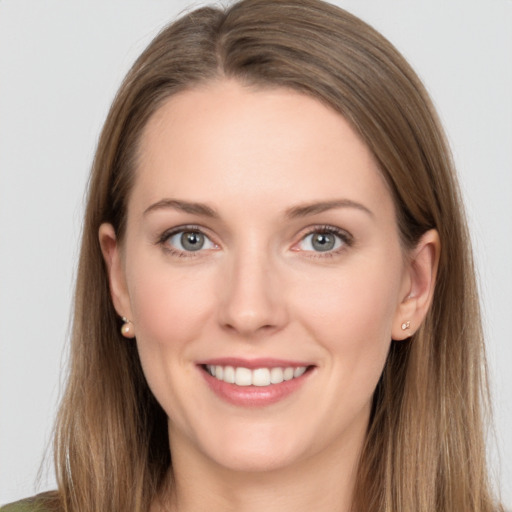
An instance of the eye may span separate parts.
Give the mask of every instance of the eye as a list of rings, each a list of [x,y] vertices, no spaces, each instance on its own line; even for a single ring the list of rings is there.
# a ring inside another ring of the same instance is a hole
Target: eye
[[[322,228],[316,228],[305,236],[302,239],[297,246],[298,250],[311,252],[324,253],[335,252],[345,246],[350,245],[351,241],[351,237],[343,231],[333,227],[324,227]]]
[[[172,251],[185,253],[196,252],[203,250],[214,249],[218,246],[210,240],[210,238],[200,231],[195,229],[190,229],[186,230],[182,229],[183,230],[165,234],[162,238],[162,242]]]

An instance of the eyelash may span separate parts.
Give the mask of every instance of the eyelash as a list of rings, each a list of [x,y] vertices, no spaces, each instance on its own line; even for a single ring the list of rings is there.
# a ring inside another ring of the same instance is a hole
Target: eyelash
[[[323,252],[321,251],[301,251],[307,253],[307,257],[314,258],[334,257],[353,245],[354,240],[351,234],[344,230],[331,225],[315,225],[308,228],[302,235],[299,241],[293,245],[296,246],[303,242],[309,236],[313,234],[330,234],[334,235],[340,239],[342,244],[339,248]],[[169,239],[174,236],[181,233],[199,233],[208,239],[212,243],[217,246],[199,225],[186,225],[170,229],[162,233],[157,240],[157,244],[161,245],[165,251],[174,256],[182,258],[199,257],[205,250],[191,251],[184,251],[174,248],[168,244]],[[298,253],[301,249],[295,249]]]
[[[336,256],[354,244],[354,240],[352,235],[343,229],[330,225],[313,225],[315,226],[308,227],[305,233],[301,237],[299,242],[293,245],[296,246],[304,241],[309,236],[313,234],[333,234],[341,240],[341,247],[336,249],[323,252],[319,251],[302,251],[306,253],[308,258],[331,258]]]
[[[167,243],[171,237],[181,233],[197,233],[202,235],[216,245],[200,226],[193,225],[187,225],[181,226],[165,231],[158,239],[157,244],[161,245],[164,250],[174,256],[184,258],[199,257],[204,250],[192,251],[183,251],[173,247]]]

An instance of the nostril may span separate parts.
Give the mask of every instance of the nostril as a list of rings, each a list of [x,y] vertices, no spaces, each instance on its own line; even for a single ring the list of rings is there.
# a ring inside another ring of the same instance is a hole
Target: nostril
[[[279,329],[279,325],[275,325],[268,323],[262,325],[257,322],[240,322],[236,323],[232,322],[230,323],[225,323],[223,326],[225,330],[233,334],[237,334],[245,338],[252,338],[256,336],[265,335],[270,335],[274,332],[277,332]]]

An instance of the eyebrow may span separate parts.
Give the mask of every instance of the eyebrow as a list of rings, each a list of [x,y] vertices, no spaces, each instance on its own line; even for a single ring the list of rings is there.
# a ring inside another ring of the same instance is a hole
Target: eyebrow
[[[166,198],[159,201],[149,206],[143,213],[144,216],[151,212],[158,210],[170,208],[192,214],[213,218],[217,218],[219,217],[215,210],[206,204]]]
[[[285,216],[291,219],[300,218],[325,212],[332,209],[343,208],[354,208],[364,212],[374,218],[373,212],[360,203],[347,199],[339,199],[337,200],[314,202],[295,206],[286,210]],[[144,216],[151,212],[170,208],[188,213],[218,219],[219,215],[213,208],[203,203],[192,202],[174,199],[165,198],[149,206],[143,213]]]
[[[315,202],[296,206],[291,208],[286,211],[286,216],[289,218],[299,218],[317,214],[333,209],[342,208],[354,208],[364,212],[374,218],[374,214],[372,211],[362,204],[348,199],[339,199],[337,200]]]

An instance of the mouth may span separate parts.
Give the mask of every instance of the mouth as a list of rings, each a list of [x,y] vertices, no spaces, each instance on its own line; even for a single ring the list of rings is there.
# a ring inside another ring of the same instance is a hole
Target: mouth
[[[198,365],[205,380],[209,387],[219,398],[228,403],[240,407],[262,407],[271,405],[284,400],[298,392],[308,380],[316,366],[304,363],[274,360],[256,360],[250,361],[234,359],[225,360],[205,361]]]
[[[264,367],[252,369],[241,366],[236,367],[229,365],[214,365],[206,364],[202,366],[208,374],[217,380],[230,384],[243,387],[251,386],[264,387],[275,385],[301,377],[312,366],[302,366]]]

